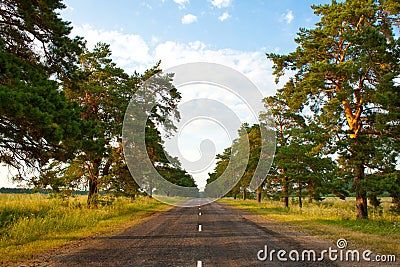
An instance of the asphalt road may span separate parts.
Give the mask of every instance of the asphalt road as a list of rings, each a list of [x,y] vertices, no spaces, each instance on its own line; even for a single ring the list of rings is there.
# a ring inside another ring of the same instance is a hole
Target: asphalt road
[[[336,265],[331,261],[325,260],[321,262],[306,261],[294,262],[290,260],[283,262],[277,259],[276,253],[273,254],[273,260],[260,261],[257,256],[264,257],[264,252],[258,252],[268,247],[268,254],[273,250],[284,250],[288,252],[294,250],[301,252],[307,249],[312,249],[308,245],[314,242],[298,235],[293,237],[288,233],[280,233],[271,225],[254,222],[237,210],[232,209],[218,203],[213,203],[200,207],[177,207],[111,237],[95,240],[72,251],[62,252],[52,257],[46,266],[186,266],[200,267],[211,266],[343,266],[343,264]]]

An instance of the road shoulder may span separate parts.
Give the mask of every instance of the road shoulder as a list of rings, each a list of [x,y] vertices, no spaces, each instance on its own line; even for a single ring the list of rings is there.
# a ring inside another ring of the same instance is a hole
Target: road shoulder
[[[295,224],[288,222],[281,222],[267,217],[267,215],[257,214],[243,208],[236,207],[223,202],[219,202],[217,203],[227,209],[229,209],[236,213],[248,222],[267,232],[271,235],[279,235],[289,243],[294,242],[302,244],[302,247],[308,250],[313,250],[317,251],[328,250],[330,246],[333,249],[337,249],[337,240],[341,238],[341,233],[337,232],[337,239],[332,239],[330,235],[324,235],[321,229],[310,230]],[[379,266],[398,266],[397,263],[379,263],[375,262],[371,263],[365,262],[346,262],[340,262],[340,266],[352,266],[357,267],[372,266],[370,267]],[[353,244],[349,249],[355,249],[356,244]],[[360,251],[364,250],[362,247]]]

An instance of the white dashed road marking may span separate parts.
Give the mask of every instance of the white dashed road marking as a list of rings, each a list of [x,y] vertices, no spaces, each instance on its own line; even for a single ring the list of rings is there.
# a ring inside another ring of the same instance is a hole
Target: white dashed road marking
[[[202,261],[197,261],[197,267],[202,267]],[[200,223],[198,226],[198,231],[201,232],[202,230],[202,226]],[[203,215],[202,214],[201,211],[201,207],[199,207],[199,216]]]

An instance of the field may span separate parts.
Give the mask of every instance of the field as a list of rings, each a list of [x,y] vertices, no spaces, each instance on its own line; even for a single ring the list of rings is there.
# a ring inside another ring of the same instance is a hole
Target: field
[[[56,248],[70,241],[98,234],[109,234],[140,222],[145,217],[152,213],[170,208],[170,206],[146,197],[139,197],[132,201],[127,198],[118,198],[95,209],[87,209],[85,196],[72,197],[68,199],[54,198],[49,198],[49,195],[39,194],[0,194],[0,265],[9,262],[13,262],[30,259],[39,253]]]
[[[355,198],[348,198],[344,201],[336,198],[327,198],[321,202],[307,203],[303,203],[303,208],[301,209],[292,202],[290,208],[286,208],[282,207],[282,203],[278,201],[267,201],[258,203],[254,200],[235,200],[226,198],[219,201],[241,209],[245,209],[257,214],[261,215],[267,220],[271,220],[285,223],[302,231],[329,241],[335,242],[340,238],[345,238],[349,244],[349,248],[368,249],[376,253],[397,254],[399,257],[400,245],[400,215],[390,212],[391,198],[384,198],[380,208],[369,207],[369,220],[355,220]]]

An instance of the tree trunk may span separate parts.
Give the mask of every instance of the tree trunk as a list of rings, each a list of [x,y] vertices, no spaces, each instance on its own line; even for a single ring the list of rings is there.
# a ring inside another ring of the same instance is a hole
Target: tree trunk
[[[242,200],[246,200],[246,192],[245,187],[242,192]]]
[[[96,177],[92,177],[89,181],[89,187],[87,203],[88,207],[97,207],[97,199],[99,190],[98,189],[98,182],[97,175]]]
[[[98,186],[99,168],[101,162],[101,158],[99,159],[94,160],[93,164],[91,164],[89,172],[90,177],[88,182],[89,184],[89,189],[87,203],[88,207],[97,207],[99,188]]]
[[[393,195],[392,198],[392,202],[394,205],[394,209],[400,213],[400,196],[398,195]]]
[[[283,193],[282,200],[285,208],[287,208],[289,207],[288,186],[288,177],[284,176],[282,186],[282,195]]]
[[[235,201],[237,198],[237,194],[235,192],[234,197]]]
[[[154,197],[152,195],[153,187],[151,182],[150,181],[148,196],[149,194],[149,198],[150,198]]]
[[[299,203],[299,207],[301,210],[303,206],[302,203],[302,191],[301,182],[299,179],[298,184],[298,195]]]
[[[257,188],[257,202],[260,203],[261,202],[262,192],[262,186],[261,186]]]
[[[356,197],[356,218],[359,219],[368,219],[367,200],[367,195],[365,187],[362,183],[364,180],[364,164],[360,164],[355,167],[354,172],[355,175],[354,180],[355,189]]]

